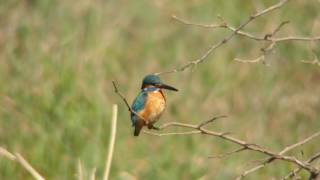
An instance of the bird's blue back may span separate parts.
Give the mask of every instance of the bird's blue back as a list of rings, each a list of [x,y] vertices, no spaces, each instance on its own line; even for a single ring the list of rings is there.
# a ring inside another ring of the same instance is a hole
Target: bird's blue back
[[[132,104],[131,108],[134,112],[138,113],[139,111],[143,110],[144,107],[146,102],[147,96],[147,92],[143,91],[141,91],[135,99]],[[136,114],[132,113],[131,112],[131,117],[132,125],[133,127],[139,118]]]
[[[147,99],[148,95],[148,91],[149,92],[160,90],[158,88],[154,87],[149,87],[151,88],[146,88],[142,89],[142,90],[135,99],[132,104],[131,108],[134,112],[139,113],[139,111],[143,110],[145,106]],[[135,125],[139,118],[136,114],[132,113],[131,112],[131,116],[132,126],[134,126]]]

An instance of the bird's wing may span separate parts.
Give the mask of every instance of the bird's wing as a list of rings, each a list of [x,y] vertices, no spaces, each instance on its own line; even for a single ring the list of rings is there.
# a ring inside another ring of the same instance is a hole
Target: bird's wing
[[[143,110],[144,107],[147,99],[147,92],[141,91],[143,92],[140,92],[133,102],[131,107],[133,111],[137,113],[142,110]],[[131,116],[132,126],[134,126],[139,118],[136,114],[132,113],[131,112]]]

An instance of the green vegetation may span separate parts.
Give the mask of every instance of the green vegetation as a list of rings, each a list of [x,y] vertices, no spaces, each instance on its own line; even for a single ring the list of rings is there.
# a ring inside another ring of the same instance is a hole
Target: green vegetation
[[[114,103],[119,104],[118,132],[111,174],[112,179],[232,179],[253,164],[251,162],[264,156],[250,152],[245,152],[223,159],[207,159],[208,156],[232,150],[237,147],[216,138],[197,135],[191,136],[180,136],[158,137],[142,134],[137,138],[133,137],[131,125],[126,107],[113,91],[111,80],[116,79],[122,91],[131,102],[139,90],[142,77],[146,74],[171,69],[199,57],[211,44],[221,40],[228,31],[221,29],[212,30],[183,25],[170,18],[171,13],[199,23],[210,23],[218,22],[218,13],[236,27],[252,13],[276,2],[276,0],[252,1],[229,1],[221,0],[187,1],[183,0],[173,1],[125,1],[121,0],[101,1],[2,0],[0,4],[0,145],[13,152],[19,152],[42,174],[49,179],[75,179],[77,162],[80,158],[87,174],[96,166],[98,179],[102,177],[110,130],[111,108]],[[174,121],[196,123],[216,115],[227,114],[229,118],[215,123],[209,127],[219,131],[232,131],[236,137],[268,147],[277,151],[311,134],[320,129],[320,66],[301,63],[300,59],[313,59],[312,49],[319,57],[320,47],[318,42],[288,42],[279,44],[267,59],[270,66],[266,66],[261,63],[245,64],[233,61],[234,57],[245,58],[253,58],[259,55],[263,43],[237,37],[210,56],[207,61],[190,71],[163,76],[164,80],[180,89],[178,93],[167,93],[168,108],[159,123]],[[314,0],[307,1],[292,1],[283,8],[257,20],[245,29],[250,32],[263,35],[270,32],[283,21],[290,20],[290,24],[285,27],[278,33],[279,37],[293,35],[304,36],[319,35],[320,2]],[[0,179],[32,179],[30,175],[16,163],[0,157]],[[285,176],[294,166],[280,161],[249,176],[248,179],[266,179]],[[302,159],[307,158],[319,150],[319,143],[315,140],[291,153]]]

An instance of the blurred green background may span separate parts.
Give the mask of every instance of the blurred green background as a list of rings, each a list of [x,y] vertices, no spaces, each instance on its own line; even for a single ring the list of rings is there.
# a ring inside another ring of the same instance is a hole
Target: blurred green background
[[[239,0],[235,1],[215,0],[140,1],[118,0],[75,0],[2,0],[0,4],[0,145],[12,152],[19,152],[42,174],[49,179],[76,179],[78,159],[83,162],[85,174],[88,176],[93,168],[97,168],[97,177],[101,179],[108,146],[112,104],[119,104],[118,132],[111,174],[111,179],[232,179],[248,168],[256,165],[254,161],[265,156],[250,152],[244,152],[222,159],[208,159],[207,157],[235,149],[237,146],[213,137],[208,137],[199,135],[158,137],[142,134],[137,138],[133,137],[129,114],[123,102],[113,91],[111,80],[116,79],[122,91],[131,103],[139,91],[141,80],[145,74],[172,69],[201,56],[211,44],[217,42],[230,32],[223,29],[204,29],[184,25],[172,19],[171,14],[196,22],[209,24],[219,22],[217,15],[221,15],[228,22],[235,26],[246,20],[248,16],[277,2],[276,0]],[[173,121],[192,123],[198,123],[213,116],[225,114],[230,118],[215,123],[209,127],[220,132],[232,131],[234,136],[279,151],[285,146],[294,143],[320,129],[320,66],[301,63],[300,60],[313,60],[313,50],[318,57],[320,53],[319,42],[288,42],[279,44],[266,60],[270,66],[261,63],[246,64],[233,61],[235,57],[250,59],[258,56],[264,44],[236,36],[231,42],[215,51],[204,63],[197,66],[192,70],[162,76],[163,80],[181,90],[176,93],[167,92],[168,108],[158,124]],[[283,21],[290,20],[290,24],[284,27],[276,36],[281,37],[292,35],[303,36],[319,35],[320,23],[320,3],[316,0],[298,0],[290,2],[283,8],[257,20],[244,29],[258,35],[269,33]],[[247,177],[247,179],[263,179],[280,178],[296,166],[287,163],[277,162]],[[0,156],[0,179],[32,179],[28,173],[14,162]],[[320,150],[319,140],[315,140],[289,154],[305,159]],[[183,129],[169,129],[177,132]]]

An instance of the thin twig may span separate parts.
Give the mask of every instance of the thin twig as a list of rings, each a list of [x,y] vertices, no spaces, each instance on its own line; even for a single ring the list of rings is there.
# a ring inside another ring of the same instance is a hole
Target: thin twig
[[[197,128],[200,128],[207,125],[208,124],[213,122],[219,119],[223,118],[227,118],[227,116],[225,115],[220,115],[222,116],[217,116],[212,118],[207,121],[205,121],[198,125],[200,126]]]
[[[306,143],[320,136],[320,131],[317,132],[306,138],[296,143],[286,147],[278,154],[282,154],[286,153],[291,150],[299,146],[301,146]]]
[[[112,82],[114,89],[115,93],[118,94],[118,95],[123,101],[127,107],[129,112],[133,113],[134,114],[140,118],[140,119],[144,119],[144,118],[134,111],[130,106],[126,98],[125,97],[118,89],[116,81],[112,81]]]
[[[254,59],[250,60],[248,60],[236,58],[234,60],[239,62],[246,63],[253,63],[262,62],[266,65],[267,65],[265,61],[266,56],[273,50],[276,44],[277,43],[273,42],[261,49],[262,52],[261,55]]]
[[[320,62],[315,52],[313,53],[314,57],[313,60],[301,60],[302,64],[303,63],[309,64],[316,65],[320,66]]]
[[[281,28],[288,24],[289,24],[290,21],[284,21],[279,24],[281,25],[277,25],[279,26],[273,30],[273,31],[269,36],[270,37],[272,37],[281,30]],[[265,39],[268,39],[268,36],[267,34],[265,37]]]
[[[128,102],[125,97],[118,89],[116,81],[112,81],[112,82],[114,89],[115,93],[119,95],[119,97],[123,100],[127,107],[130,112],[132,112],[132,110]]]
[[[239,148],[233,151],[218,155],[214,156],[210,156],[207,158],[220,158],[218,159],[226,157],[239,152],[243,151],[247,149],[247,147],[242,147],[240,148]]]
[[[225,26],[225,25],[221,23],[222,24],[208,24],[210,25],[205,24],[201,24],[190,22],[181,18],[180,18],[175,15],[170,16],[175,20],[182,23],[182,24],[196,26],[203,28],[210,28],[208,29],[217,28],[224,28]]]
[[[114,104],[112,109],[112,113],[111,130],[109,146],[108,155],[106,161],[106,166],[105,168],[103,180],[108,180],[109,178],[110,171],[111,167],[112,160],[114,148],[116,136],[117,120],[117,118],[118,108],[116,104]]]
[[[265,56],[263,55],[258,56],[257,58],[251,59],[246,59],[234,58],[234,61],[237,61],[243,63],[252,63],[263,62],[265,60]]]

